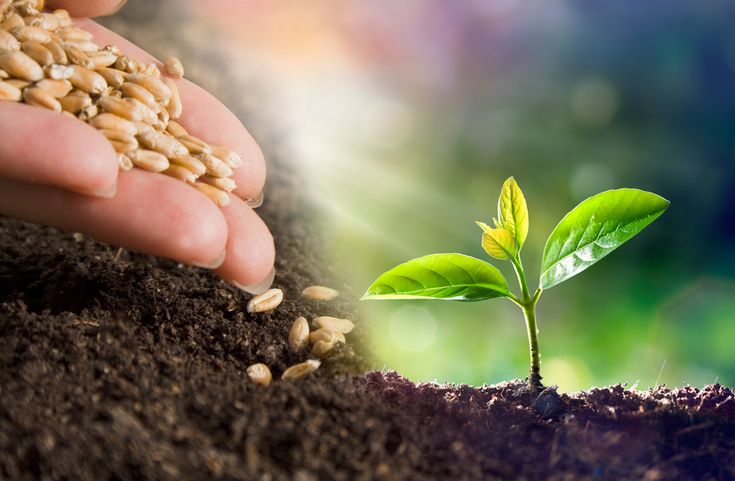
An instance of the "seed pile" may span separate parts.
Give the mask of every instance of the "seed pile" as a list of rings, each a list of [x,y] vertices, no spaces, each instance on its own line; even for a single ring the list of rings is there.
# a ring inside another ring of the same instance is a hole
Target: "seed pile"
[[[110,45],[99,48],[90,32],[73,26],[69,13],[65,10],[43,11],[44,0],[0,0],[0,100],[19,102],[48,109],[84,121],[104,134],[118,154],[120,170],[128,170],[134,167],[167,175],[190,184],[222,207],[230,203],[229,192],[234,189],[233,170],[242,164],[242,158],[229,148],[210,144],[188,133],[176,120],[181,116],[183,108],[178,89],[172,78],[183,78],[184,71],[180,61],[174,58],[167,59],[163,67],[168,76],[163,76],[156,63],[144,64],[122,54],[117,47]]]
[[[320,367],[321,362],[338,343],[346,343],[345,335],[351,332],[355,327],[353,322],[349,320],[330,316],[319,316],[313,319],[314,331],[310,330],[309,323],[305,317],[299,316],[293,323],[288,335],[288,343],[291,350],[296,353],[305,352],[311,344],[309,356],[313,358],[291,366],[283,372],[281,379],[298,379],[306,376],[316,371]],[[269,311],[276,308],[283,300],[283,292],[279,289],[271,289],[252,298],[249,302],[247,308],[248,312],[253,313]],[[302,291],[302,296],[307,299],[314,300],[332,300],[339,296],[339,291],[323,286],[309,286]],[[248,376],[253,383],[267,386],[272,380],[270,369],[265,364],[257,363],[248,367],[246,371]]]

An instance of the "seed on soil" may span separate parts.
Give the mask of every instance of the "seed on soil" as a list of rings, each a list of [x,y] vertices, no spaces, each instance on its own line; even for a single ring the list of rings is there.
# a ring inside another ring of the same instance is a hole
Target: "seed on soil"
[[[246,369],[246,372],[251,381],[255,384],[262,385],[266,386],[269,385],[272,379],[272,375],[270,370],[267,365],[261,363],[257,363],[250,366]]]
[[[313,321],[316,326],[320,328],[324,328],[331,331],[340,333],[347,334],[354,329],[354,324],[351,320],[328,316],[318,316]]]
[[[99,46],[90,31],[72,25],[71,17],[66,10],[40,11],[45,3],[41,0],[0,0],[0,100],[17,101],[61,112],[65,116],[76,117],[103,132],[117,152],[121,154],[120,169],[125,170],[134,167],[165,174],[190,184],[221,207],[230,204],[229,192],[236,188],[232,170],[242,164],[240,156],[226,147],[209,145],[206,141],[191,135],[176,121],[184,110],[176,80],[184,76],[183,66],[177,58],[171,57],[162,66],[168,76],[163,76],[156,63],[143,63],[125,55],[114,45]]]
[[[334,342],[323,341],[319,341],[315,343],[311,351],[312,355],[320,359],[325,357],[332,349],[336,343]]]
[[[301,351],[307,344],[309,340],[309,327],[307,319],[304,317],[298,317],[294,322],[290,330],[288,340],[289,345],[292,351],[297,352]]]
[[[315,344],[321,341],[330,342],[339,342],[346,343],[346,340],[344,334],[337,332],[332,331],[324,328],[321,328],[314,331],[309,334],[309,341],[311,344]]]
[[[309,286],[302,290],[302,296],[307,299],[325,301],[332,300],[339,296],[339,292],[336,290],[328,287],[316,285],[314,286]]]
[[[276,308],[283,301],[283,290],[275,288],[267,291],[252,298],[247,305],[247,311],[250,313],[265,312]]]
[[[165,69],[167,74],[175,78],[179,79],[184,76],[184,69],[182,64],[178,58],[174,57],[168,57],[164,63]]]
[[[302,378],[314,372],[318,369],[322,361],[310,359],[301,363],[291,366],[284,371],[281,377],[281,379],[285,380],[290,379],[297,379]]]

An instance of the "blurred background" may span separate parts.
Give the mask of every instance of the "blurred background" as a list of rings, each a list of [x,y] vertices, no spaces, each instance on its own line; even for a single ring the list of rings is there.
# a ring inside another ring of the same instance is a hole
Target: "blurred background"
[[[304,188],[315,193],[333,241],[332,249],[348,282],[361,292],[382,272],[407,259],[434,252],[459,252],[485,258],[475,220],[491,221],[502,181],[513,174],[524,190],[530,209],[531,228],[523,258],[534,289],[545,237],[566,212],[589,195],[614,187],[636,187],[657,192],[672,201],[669,211],[643,233],[585,273],[545,293],[538,307],[544,381],[567,391],[620,382],[643,389],[658,384],[735,384],[735,33],[735,3],[724,1],[567,1],[473,0],[338,1],[188,0],[194,22],[178,25],[204,42],[221,42],[220,53],[235,69],[229,78],[213,72],[195,79],[216,92],[219,83],[241,83],[243,100],[254,107],[248,126],[258,138],[277,135],[289,158],[303,170]],[[413,380],[433,380],[480,385],[525,376],[529,364],[526,334],[520,310],[505,300],[476,303],[424,302],[373,302],[361,306],[378,366],[394,369]],[[188,52],[157,51],[155,44],[144,46],[158,55],[176,54],[186,61]],[[493,260],[514,283],[511,269]]]

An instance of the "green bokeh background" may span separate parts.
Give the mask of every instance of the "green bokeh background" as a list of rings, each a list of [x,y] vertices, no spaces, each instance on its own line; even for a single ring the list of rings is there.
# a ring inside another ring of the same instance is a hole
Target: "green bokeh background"
[[[477,2],[429,2],[411,22],[386,14],[381,32],[402,55],[378,56],[366,75],[380,87],[374,115],[381,135],[370,129],[353,133],[350,155],[370,160],[336,162],[320,173],[319,196],[328,200],[334,248],[353,284],[365,289],[381,272],[412,257],[437,252],[460,252],[486,259],[474,220],[491,221],[503,179],[513,174],[527,196],[531,225],[523,260],[534,289],[544,240],[564,214],[587,196],[612,187],[636,187],[659,193],[673,202],[667,212],[648,229],[588,271],[544,293],[538,307],[544,381],[567,391],[620,382],[644,388],[658,384],[735,383],[735,193],[735,32],[732,28],[735,6],[726,2],[585,2],[580,0],[532,5],[515,3],[499,16]],[[495,300],[477,303],[414,301],[364,303],[362,315],[371,335],[371,347],[379,363],[412,379],[482,384],[526,376],[529,352],[521,312],[508,301]],[[509,265],[493,260],[515,286],[515,278]]]

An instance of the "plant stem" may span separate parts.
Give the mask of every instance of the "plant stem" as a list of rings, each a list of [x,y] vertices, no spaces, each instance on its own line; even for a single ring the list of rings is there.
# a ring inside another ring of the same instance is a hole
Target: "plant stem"
[[[540,356],[538,342],[538,331],[536,323],[535,307],[542,292],[540,287],[531,298],[520,256],[518,256],[512,261],[522,293],[521,301],[519,305],[523,311],[527,329],[530,353],[529,385],[535,390],[540,390],[542,386],[541,382],[540,367]]]

